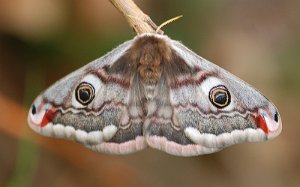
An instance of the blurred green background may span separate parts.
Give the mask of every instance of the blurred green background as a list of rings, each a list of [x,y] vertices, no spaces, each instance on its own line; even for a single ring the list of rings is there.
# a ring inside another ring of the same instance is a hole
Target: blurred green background
[[[133,38],[135,34],[118,11],[106,0],[0,0],[0,170],[0,186],[18,187],[23,186],[63,187],[100,186],[237,186],[270,186],[274,187],[289,186],[300,186],[300,126],[299,122],[300,84],[300,1],[296,0],[283,1],[279,0],[192,0],[188,1],[176,0],[135,0],[141,9],[150,16],[157,25],[177,15],[183,15],[184,17],[164,27],[164,32],[173,39],[181,41],[197,53],[231,72],[257,88],[275,103],[279,110],[283,121],[283,133],[277,138],[268,142],[256,143],[245,143],[233,146],[214,154],[195,157],[182,158],[173,156],[151,149],[125,156],[116,156],[93,152],[73,142],[43,137],[31,132],[26,121],[26,111],[35,97],[44,89],[60,78],[93,60],[101,56],[126,40]]]

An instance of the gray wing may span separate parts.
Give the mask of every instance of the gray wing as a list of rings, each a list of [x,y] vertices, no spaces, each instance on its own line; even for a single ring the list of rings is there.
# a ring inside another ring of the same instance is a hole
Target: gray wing
[[[117,154],[124,154],[137,151],[143,149],[146,145],[143,136],[142,128],[143,122],[138,112],[129,112],[132,111],[138,111],[139,105],[139,101],[135,99],[138,92],[132,85],[136,83],[135,69],[130,66],[129,60],[126,56],[126,52],[131,45],[131,41],[123,44],[103,57],[94,61],[57,82],[34,100],[28,119],[31,127],[37,132],[43,135],[68,139],[76,141],[83,144],[92,150]]]
[[[148,115],[145,124],[144,132],[146,136],[146,140],[149,146],[165,151],[171,154],[182,156],[188,156],[212,153],[234,144],[248,141],[252,142],[261,141],[277,136],[281,130],[281,123],[279,115],[275,106],[261,94],[243,81],[217,66],[200,57],[178,42],[171,40],[171,45],[173,56],[171,63],[165,66],[161,79],[157,86],[155,99],[148,106],[148,111],[154,111]],[[230,97],[227,101],[223,100],[226,95]]]

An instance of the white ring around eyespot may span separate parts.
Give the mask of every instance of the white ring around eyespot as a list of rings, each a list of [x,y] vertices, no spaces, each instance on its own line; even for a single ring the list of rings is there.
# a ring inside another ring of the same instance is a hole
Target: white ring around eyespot
[[[209,77],[203,81],[200,86],[202,91],[207,99],[208,99],[212,110],[217,110],[218,108],[212,104],[210,100],[209,101],[209,96],[210,90],[214,87],[219,85],[223,85],[227,88],[229,87],[221,80],[215,77]],[[234,97],[232,93],[230,93],[230,90],[228,90],[231,96],[231,101],[229,105],[219,110],[227,111],[231,111],[234,107]]]
[[[99,90],[100,89],[102,85],[101,81],[96,75],[90,74],[86,76],[85,76],[78,85],[77,84],[74,90],[73,89],[72,98],[72,103],[73,107],[78,108],[83,108],[87,107],[83,105],[76,100],[76,98],[75,94],[76,88],[80,83],[85,82],[89,83],[90,84],[94,87],[95,91],[95,96]],[[94,101],[90,102],[93,103],[93,102]]]

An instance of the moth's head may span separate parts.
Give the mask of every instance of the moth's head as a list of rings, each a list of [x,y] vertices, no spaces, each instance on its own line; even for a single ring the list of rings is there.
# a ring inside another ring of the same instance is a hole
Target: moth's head
[[[201,85],[202,90],[204,93],[208,104],[207,107],[209,111],[212,111],[212,113],[230,115],[234,115],[236,112],[240,114],[245,116],[245,119],[249,121],[248,123],[254,124],[253,128],[261,129],[262,132],[266,135],[267,139],[271,139],[279,135],[282,129],[282,124],[280,115],[275,105],[260,93],[249,85],[238,79],[233,79],[225,74],[224,73],[224,77],[216,77],[212,76],[203,81]]]

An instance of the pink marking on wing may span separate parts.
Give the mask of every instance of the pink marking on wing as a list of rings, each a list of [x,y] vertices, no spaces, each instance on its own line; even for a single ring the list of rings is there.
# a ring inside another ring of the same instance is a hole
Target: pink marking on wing
[[[100,107],[95,108],[93,107],[94,108],[90,111],[99,112],[100,112],[104,109],[111,108],[122,107],[126,107],[126,106],[123,102],[119,101],[120,102],[115,102],[111,100],[109,100],[104,102],[103,102]],[[87,112],[91,110],[86,110]]]
[[[116,76],[104,74],[106,73],[101,70],[103,69],[101,69],[97,71],[97,76],[105,83],[106,83],[110,82],[115,83],[123,87],[124,88],[128,89],[130,85],[130,82],[125,80],[126,79],[116,77]]]
[[[174,108],[179,109],[196,109],[194,108],[200,109],[200,108],[197,103],[191,103],[185,102],[187,103],[179,103],[175,105],[174,104]]]
[[[97,145],[87,145],[87,147],[95,151],[108,153],[113,154],[128,154],[130,153],[139,151],[147,147],[147,145],[144,137],[138,136],[135,140],[131,140],[127,142],[121,143],[104,142]]]
[[[37,112],[40,112],[44,106],[46,102],[45,101],[44,99],[43,99],[40,104],[37,108]]]
[[[170,87],[173,89],[174,89],[184,86],[194,84],[199,84],[205,80],[205,79],[211,75],[211,73],[207,73],[203,72],[199,77],[195,79],[195,77],[192,77],[181,80],[176,79],[176,80],[171,83]],[[198,74],[200,72],[199,70]]]
[[[222,149],[217,148],[209,148],[202,145],[197,144],[193,144],[183,145],[168,140],[164,137],[154,136],[149,136],[151,137],[147,137],[146,140],[149,146],[166,152],[173,155],[180,156],[194,156],[199,155],[212,153],[218,151]]]

